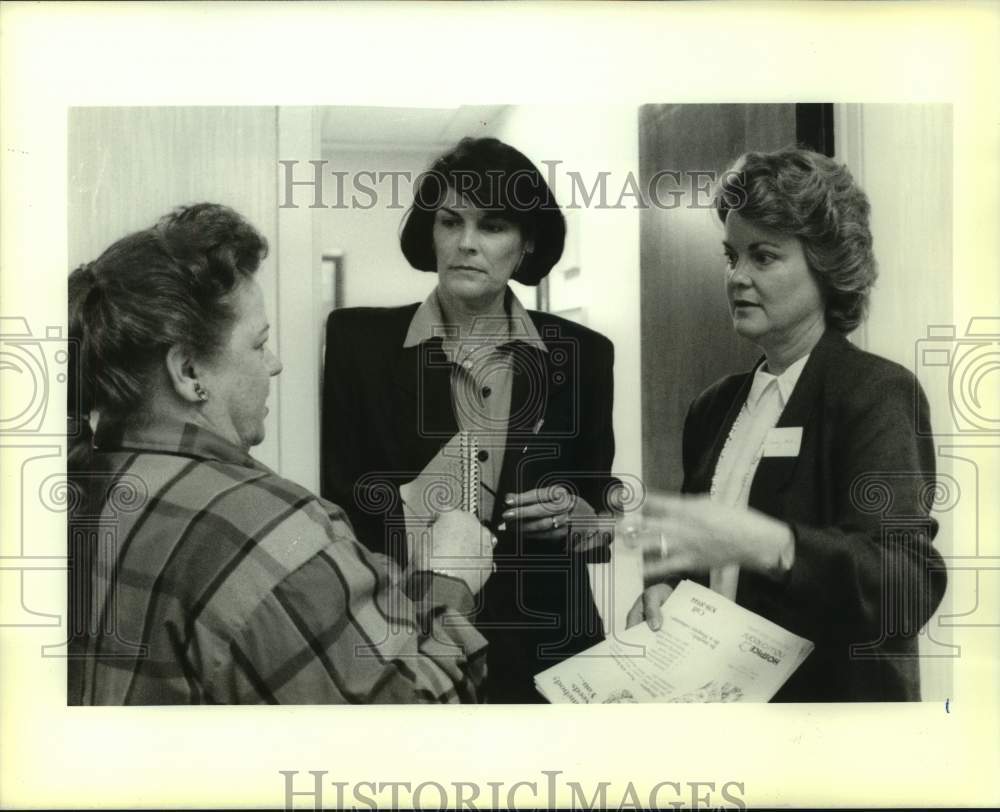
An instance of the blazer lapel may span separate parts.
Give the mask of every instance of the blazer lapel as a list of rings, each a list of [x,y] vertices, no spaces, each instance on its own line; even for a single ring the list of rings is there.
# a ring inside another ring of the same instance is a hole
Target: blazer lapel
[[[719,459],[733,425],[741,410],[748,394],[753,378],[753,369],[746,376],[735,396],[730,403],[724,418],[714,438],[707,454],[703,455],[691,472],[690,481],[685,481],[683,491],[690,493],[706,493],[710,491],[713,475]]]
[[[497,510],[493,517],[498,522],[503,494],[524,490],[526,486],[523,477],[525,462],[531,460],[531,477],[534,481],[542,472],[560,470],[560,454],[565,450],[558,437],[588,430],[586,426],[580,426],[576,398],[586,398],[588,393],[576,392],[577,380],[572,373],[575,363],[555,365],[550,353],[524,342],[514,342],[508,346],[514,357],[510,413],[507,436],[507,445],[498,485]]]
[[[441,349],[441,338],[434,338],[414,346],[400,349],[395,369],[394,382],[390,388],[392,400],[389,413],[398,445],[403,452],[402,458],[415,470],[422,468],[458,430],[452,403],[450,382],[452,366]]]
[[[813,415],[822,397],[823,382],[832,356],[839,351],[838,341],[844,340],[838,334],[828,330],[813,349],[789,400],[776,425],[777,429],[797,427],[803,429],[802,446],[806,440],[806,433],[816,428]],[[782,511],[781,497],[789,481],[799,464],[800,457],[765,457],[760,460],[749,494],[749,505],[770,515],[777,515]]]
[[[545,424],[547,409],[550,395],[544,382],[548,381],[549,372],[546,359],[546,354],[522,342],[513,342],[504,349],[512,354],[511,398],[504,457],[497,485],[497,495],[491,524],[495,526],[501,522],[500,515],[505,508],[503,498],[505,494],[522,490],[518,475],[524,460],[529,457]]]
[[[511,400],[508,427],[508,438],[512,440],[516,438],[523,439],[535,435],[540,428],[539,421],[544,422],[549,405],[553,398],[555,386],[549,366],[548,353],[543,352],[523,342],[513,342],[505,348],[511,354],[513,374],[511,388]]]

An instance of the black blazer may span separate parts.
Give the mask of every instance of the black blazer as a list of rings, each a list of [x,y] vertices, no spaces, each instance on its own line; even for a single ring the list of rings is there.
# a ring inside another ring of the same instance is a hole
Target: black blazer
[[[776,696],[774,701],[880,701],[920,699],[916,636],[941,601],[947,580],[941,555],[931,546],[938,524],[929,514],[935,474],[935,453],[925,396],[915,377],[903,367],[854,347],[840,334],[829,330],[814,348],[777,426],[804,428],[798,457],[763,457],[750,488],[749,506],[787,522],[795,534],[795,559],[789,578],[782,585],[745,570],[740,573],[736,602],[813,641],[817,647]],[[695,400],[686,419],[683,438],[684,491],[707,493],[721,449],[750,388],[752,371],[718,381]]]
[[[568,553],[560,544],[524,540],[512,529],[499,533],[503,495],[559,482],[569,485],[596,510],[603,510],[614,479],[609,475],[615,447],[612,427],[613,345],[605,336],[550,314],[528,311],[549,352],[522,342],[514,342],[515,366],[507,442],[493,515],[483,520],[500,538],[494,555],[498,569],[479,597],[478,626],[490,642],[487,690],[490,701],[538,701],[531,679],[535,673],[603,639],[602,625],[591,595],[583,558]],[[333,311],[328,318],[322,418],[322,494],[347,510],[359,538],[372,549],[406,560],[399,486],[415,477],[458,429],[452,405],[449,364],[437,337],[405,350],[402,345],[418,304],[395,308],[347,308]]]

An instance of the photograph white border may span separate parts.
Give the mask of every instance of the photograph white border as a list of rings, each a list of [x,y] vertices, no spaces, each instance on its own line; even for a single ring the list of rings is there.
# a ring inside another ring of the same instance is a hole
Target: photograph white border
[[[2,312],[40,326],[66,323],[67,109],[81,105],[348,105],[429,106],[472,104],[820,101],[950,102],[954,107],[954,324],[962,325],[998,302],[999,176],[998,11],[994,4],[532,4],[6,4],[0,10],[2,137],[0,255]],[[1000,803],[993,777],[998,751],[998,628],[956,631],[955,701],[951,705],[543,707],[66,708],[64,661],[39,657],[41,646],[60,642],[61,628],[0,629],[0,807],[280,807],[285,803],[283,770],[326,770],[328,781],[544,782],[543,770],[561,770],[560,783],[611,781],[608,798],[619,800],[629,783],[644,797],[657,782],[740,782],[747,805],[922,806]],[[19,533],[60,533],[59,523],[43,510],[26,513],[24,528],[10,526],[22,496],[5,485],[16,473],[3,458],[3,556],[17,549]],[[65,610],[64,585],[49,573],[25,573],[39,605]],[[964,518],[981,529],[983,555],[997,556],[996,504],[989,515]],[[981,578],[986,600],[996,601],[996,573]],[[997,482],[995,454],[980,481]]]

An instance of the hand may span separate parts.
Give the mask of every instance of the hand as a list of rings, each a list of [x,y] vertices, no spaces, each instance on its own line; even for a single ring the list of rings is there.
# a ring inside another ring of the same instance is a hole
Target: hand
[[[520,531],[525,537],[549,541],[566,541],[572,531],[575,552],[580,552],[609,543],[613,539],[614,517],[596,513],[585,500],[574,495],[565,487],[557,485],[520,493],[506,494],[505,501],[507,507],[501,516],[505,523],[520,522]]]
[[[493,554],[496,539],[471,513],[453,510],[438,515],[427,531],[429,535],[417,549],[420,557],[412,563],[416,568],[438,572],[464,581],[475,595],[494,571]]]
[[[627,628],[635,625],[645,619],[653,631],[659,630],[662,624],[662,617],[661,606],[673,591],[674,587],[664,583],[659,583],[646,588],[642,594],[638,597],[628,613],[626,623]]]
[[[794,537],[788,525],[753,509],[728,506],[712,501],[706,496],[665,496],[658,499],[646,513],[646,529],[659,532],[643,534],[648,538],[655,537],[655,548],[648,551],[655,554],[643,556],[647,576],[666,578],[692,573],[704,573],[714,568],[732,564],[775,577],[789,570],[794,553]],[[660,538],[664,541],[666,556],[660,550]]]

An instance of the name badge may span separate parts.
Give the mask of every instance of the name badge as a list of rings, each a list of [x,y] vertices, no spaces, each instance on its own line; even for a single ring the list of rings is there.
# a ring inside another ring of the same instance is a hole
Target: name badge
[[[803,427],[783,427],[774,428],[769,431],[765,440],[763,453],[763,457],[797,457],[800,450]]]

